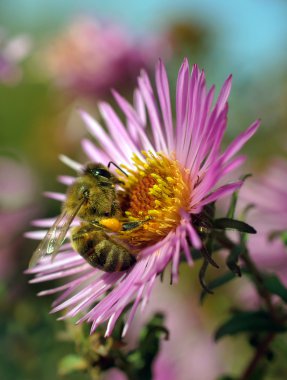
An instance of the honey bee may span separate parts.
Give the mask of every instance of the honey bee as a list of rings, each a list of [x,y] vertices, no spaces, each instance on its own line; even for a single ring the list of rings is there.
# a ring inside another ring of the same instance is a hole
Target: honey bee
[[[132,267],[136,261],[135,254],[131,252],[130,248],[119,242],[112,235],[113,232],[125,231],[140,227],[145,221],[126,222],[121,220],[123,217],[117,192],[116,185],[124,184],[115,175],[110,172],[108,168],[112,164],[122,171],[115,163],[111,162],[106,167],[100,163],[91,163],[87,164],[83,171],[75,181],[68,189],[66,195],[66,200],[63,204],[61,213],[47,233],[33,254],[28,267],[34,267],[40,258],[48,255],[52,255],[52,260],[57,254],[61,246],[72,223],[76,216],[81,220],[80,225],[71,228],[71,243],[74,249],[92,266],[107,272],[123,271]]]

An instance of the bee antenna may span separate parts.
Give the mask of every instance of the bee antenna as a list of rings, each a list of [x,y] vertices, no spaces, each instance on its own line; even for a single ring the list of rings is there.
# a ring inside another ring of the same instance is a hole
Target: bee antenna
[[[107,166],[109,169],[111,164],[112,165],[113,165],[118,169],[126,176],[128,177],[127,173],[116,164],[112,161],[110,161]]]

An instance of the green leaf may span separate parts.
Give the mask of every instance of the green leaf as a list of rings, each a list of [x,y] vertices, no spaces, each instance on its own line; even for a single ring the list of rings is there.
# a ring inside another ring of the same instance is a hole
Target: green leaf
[[[160,313],[156,313],[146,326],[144,326],[140,334],[139,345],[138,343],[137,349],[132,351],[128,353],[128,362],[132,365],[133,371],[136,375],[135,378],[142,379],[152,379],[152,366],[155,359],[160,349],[160,343],[163,336],[165,339],[169,339],[169,334],[168,330],[164,326],[164,316]]]
[[[218,277],[207,284],[207,288],[211,290],[211,291],[227,283],[236,278],[236,277],[232,272],[228,272]],[[203,290],[200,296],[200,300],[202,303],[208,293],[204,290]]]
[[[61,359],[59,363],[58,368],[58,372],[60,376],[64,376],[75,372],[79,372],[83,371],[87,369],[88,365],[87,361],[82,357],[77,355],[71,354],[70,354]]]
[[[275,274],[270,274],[272,275],[263,275],[263,283],[264,285],[270,293],[274,294],[280,297],[283,301],[287,303],[287,290],[280,280]]]
[[[233,219],[235,214],[235,211],[238,199],[238,194],[240,189],[237,190],[237,191],[232,194],[230,203],[229,208],[227,214],[227,218],[229,218]],[[239,179],[243,182],[253,174],[247,174],[243,176]]]
[[[238,198],[238,193],[236,192],[232,194],[231,200],[228,211],[226,217],[228,218],[232,218],[232,219],[234,218],[236,206]]]
[[[248,380],[263,380],[263,379],[267,380],[266,375],[268,368],[266,368],[266,364],[265,363],[261,361],[257,366],[248,376]],[[226,376],[228,377],[223,377],[217,380],[239,380],[242,378],[240,377],[230,377]],[[268,380],[272,379],[268,377]],[[271,378],[274,380],[276,380],[272,378],[274,377]],[[276,378],[277,380],[279,379],[277,378]]]
[[[237,220],[228,218],[218,218],[220,219],[215,219],[213,222],[213,227],[216,229],[223,229],[221,230],[231,229],[247,233],[254,234],[257,232],[256,231],[253,227],[242,221]]]
[[[227,272],[222,275],[211,281],[207,284],[207,288],[212,291],[213,290],[228,283],[234,279],[238,278],[238,275],[232,272]],[[200,296],[200,300],[202,303],[208,293],[204,290],[203,290]],[[240,269],[241,273],[248,273],[248,270],[245,268]]]
[[[245,248],[241,245],[237,245],[232,249],[231,250],[226,260],[226,264],[229,269],[230,269],[232,273],[238,276],[241,276],[241,270],[237,263],[238,263],[239,258]]]
[[[287,231],[283,232],[281,235],[281,239],[284,245],[287,246]]]
[[[275,322],[272,319],[268,313],[262,310],[260,311],[243,311],[237,312],[228,320],[222,325],[218,329],[215,334],[215,340],[218,340],[227,335],[234,335],[239,333],[248,332],[282,332],[286,331],[286,327]]]

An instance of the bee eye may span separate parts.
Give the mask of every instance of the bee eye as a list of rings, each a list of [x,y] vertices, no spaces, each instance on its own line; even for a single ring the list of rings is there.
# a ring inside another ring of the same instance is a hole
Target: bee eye
[[[111,178],[111,175],[109,171],[104,169],[98,169],[97,171],[97,175],[99,175],[106,178]]]
[[[111,178],[111,174],[108,170],[99,168],[95,168],[97,169],[90,169],[91,174],[96,177],[100,176],[109,179]]]

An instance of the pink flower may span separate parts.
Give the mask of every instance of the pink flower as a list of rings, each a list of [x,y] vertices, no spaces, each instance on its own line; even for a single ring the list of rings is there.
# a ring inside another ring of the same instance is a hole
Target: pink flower
[[[118,318],[131,301],[132,305],[123,332],[124,336],[140,303],[144,306],[148,300],[157,277],[171,261],[171,275],[173,283],[177,281],[181,251],[190,266],[193,262],[190,252],[190,245],[200,250],[202,243],[196,229],[196,223],[204,206],[224,196],[229,195],[241,186],[241,182],[222,184],[226,175],[243,163],[243,157],[233,157],[256,131],[260,121],[255,121],[248,129],[237,137],[222,154],[221,144],[227,124],[227,101],[231,86],[231,75],[225,82],[213,107],[214,87],[206,88],[204,72],[194,65],[191,72],[186,58],[179,71],[176,92],[176,123],[173,122],[168,80],[164,65],[160,60],[157,66],[155,78],[158,102],[148,77],[144,71],[140,74],[133,107],[115,91],[114,96],[127,121],[125,126],[108,103],[100,103],[99,108],[108,132],[87,113],[82,112],[82,116],[90,132],[98,141],[98,145],[94,145],[90,140],[83,140],[83,147],[89,159],[95,162],[107,163],[111,160],[117,163],[128,173],[128,177],[120,177],[126,183],[122,186],[129,201],[124,209],[127,220],[148,220],[141,228],[117,234],[118,239],[123,238],[129,244],[137,249],[137,262],[130,270],[123,272],[105,273],[92,267],[78,254],[72,250],[69,244],[63,246],[55,261],[45,258],[29,272],[36,275],[34,283],[72,276],[72,279],[57,288],[39,293],[43,295],[63,292],[53,305],[52,312],[66,310],[65,318],[80,316],[79,322],[92,322],[92,332],[103,322],[108,322],[106,335],[110,335]],[[74,169],[80,170],[83,166],[70,160],[66,160]],[[65,195],[50,193],[53,198],[65,201]],[[39,221],[39,225],[50,227],[52,221]],[[64,177],[62,181],[69,185],[75,179]],[[43,237],[43,233],[31,233],[31,237]]]
[[[128,84],[135,80],[139,69],[143,66],[150,67],[158,56],[158,50],[159,45],[155,40],[137,41],[131,37],[129,32],[122,27],[111,23],[101,24],[97,20],[90,17],[83,17],[73,21],[62,34],[56,36],[54,40],[50,42],[43,54],[41,61],[42,68],[53,78],[57,85],[79,95],[91,95],[103,96],[110,92],[110,88]]]
[[[158,283],[155,287],[149,303],[144,311],[134,322],[127,335],[126,340],[132,347],[136,347],[136,343],[138,339],[138,332],[154,313],[161,312],[165,317],[164,325],[169,330],[169,339],[160,341],[160,350],[153,364],[153,380],[188,380],[193,379],[208,380],[215,379],[222,373],[228,370],[229,356],[226,355],[226,351],[219,347],[214,341],[211,335],[209,323],[215,316],[205,315],[202,309],[198,303],[198,296],[196,296],[196,290],[191,291],[189,295],[183,296],[176,288],[172,293],[170,290],[170,285],[167,277],[163,283]],[[203,358],[209,358],[204,361]]]
[[[248,247],[253,258],[257,264],[262,270],[269,271],[275,271],[286,285],[287,283],[287,249],[279,235],[287,229],[287,190],[286,186],[287,180],[287,163],[282,160],[274,160],[260,179],[250,178],[240,192],[241,201],[245,205],[251,204],[255,206],[247,213],[248,221],[257,230],[257,234],[249,237],[248,242]]]
[[[31,49],[31,41],[29,37],[25,35],[19,35],[13,38],[8,39],[4,30],[0,28],[0,83],[9,84],[17,84],[21,80],[22,74],[22,70],[19,65],[22,60],[26,58]]]

